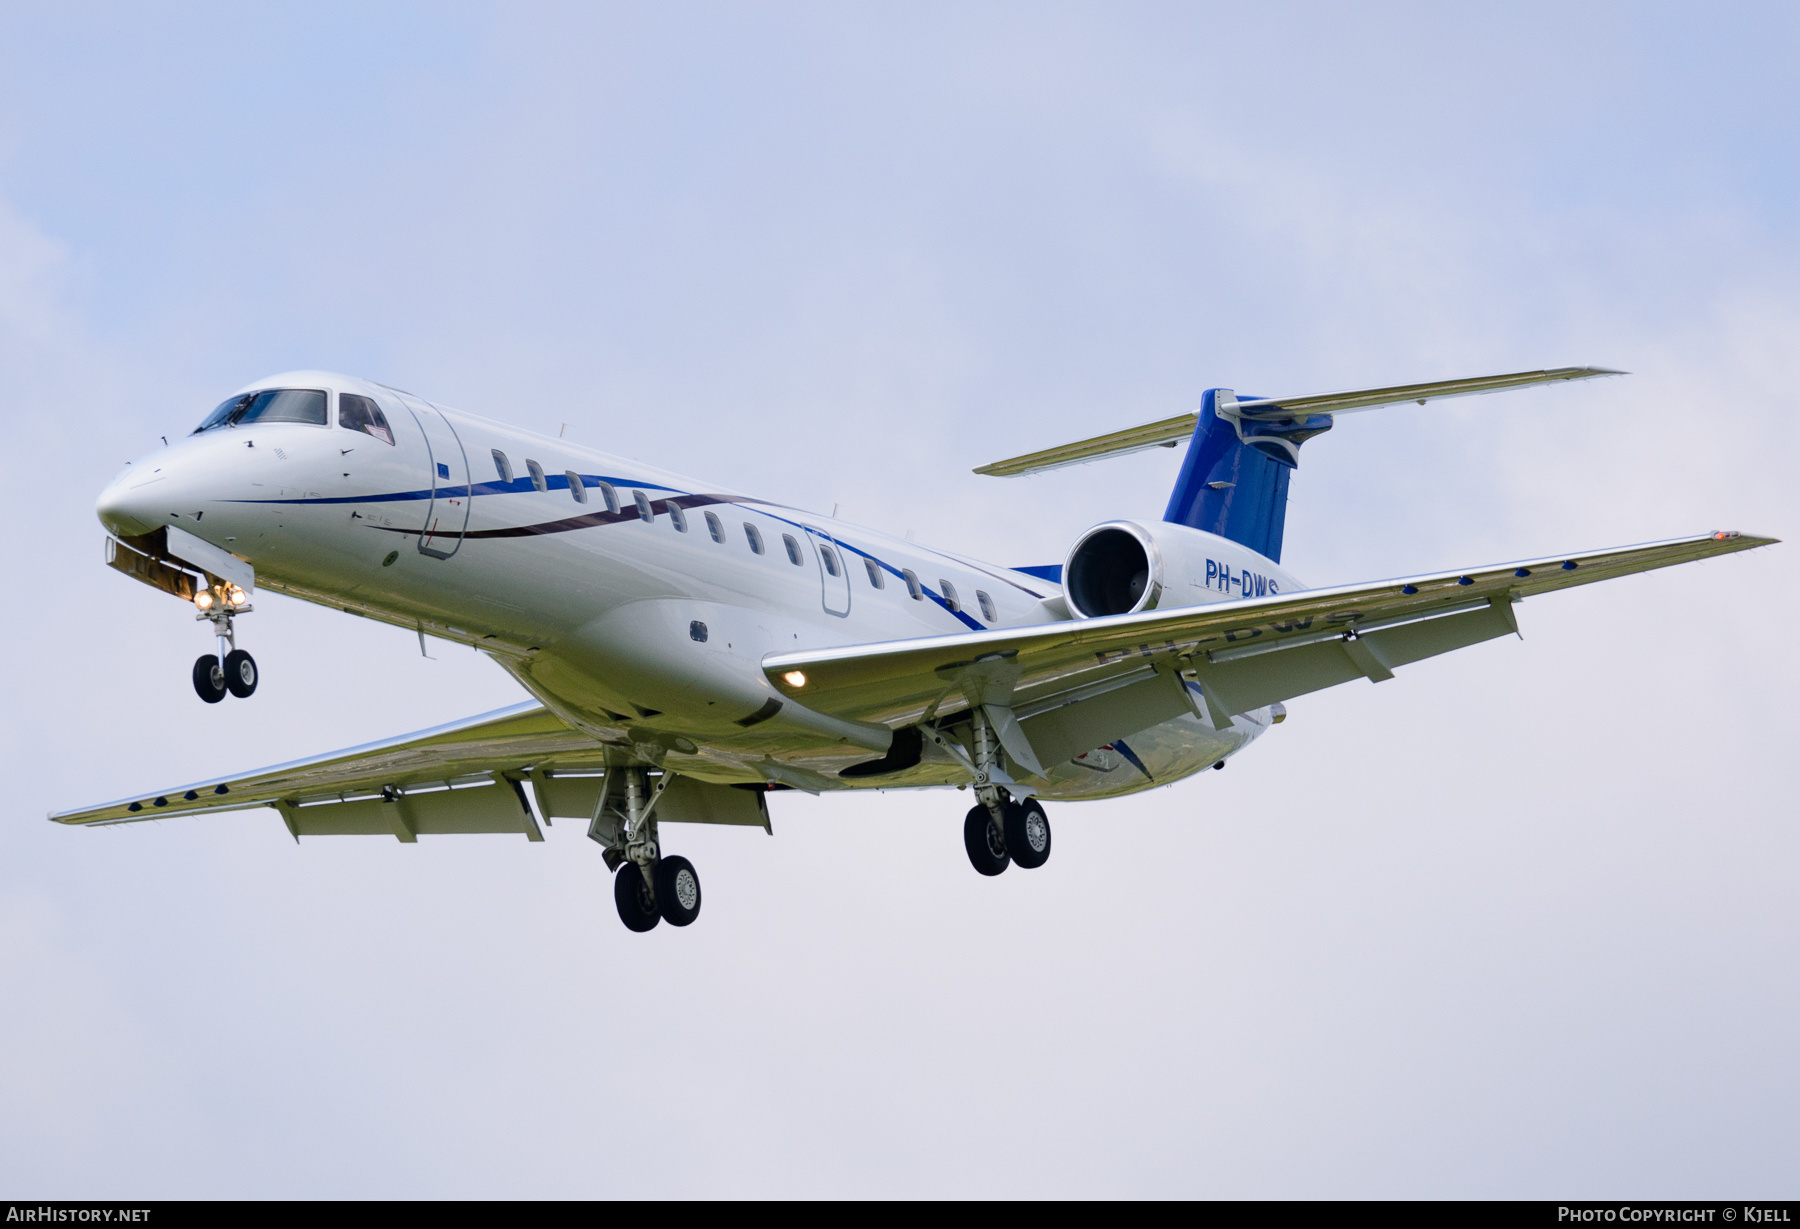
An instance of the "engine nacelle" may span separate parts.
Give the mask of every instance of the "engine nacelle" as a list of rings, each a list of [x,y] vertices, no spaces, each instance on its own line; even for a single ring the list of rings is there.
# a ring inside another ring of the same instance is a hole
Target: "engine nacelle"
[[[1075,541],[1062,570],[1065,600],[1076,617],[1089,618],[1296,592],[1305,587],[1267,558],[1229,539],[1178,524],[1119,520],[1094,526]]]

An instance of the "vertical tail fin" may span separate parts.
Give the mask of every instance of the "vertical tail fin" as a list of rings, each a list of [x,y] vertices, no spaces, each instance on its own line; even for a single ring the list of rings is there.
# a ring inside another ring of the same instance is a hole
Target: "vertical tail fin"
[[[1331,427],[1332,419],[1326,415],[1302,416],[1286,422],[1246,421],[1237,415],[1237,398],[1229,389],[1206,390],[1193,435],[1163,519],[1215,534],[1237,542],[1276,562],[1280,562],[1290,473],[1296,467],[1299,444]]]

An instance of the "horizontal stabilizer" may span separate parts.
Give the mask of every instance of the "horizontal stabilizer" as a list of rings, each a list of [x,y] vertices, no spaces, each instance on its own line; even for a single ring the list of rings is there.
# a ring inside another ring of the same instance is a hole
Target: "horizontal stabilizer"
[[[1233,415],[1254,421],[1277,421],[1349,412],[1411,402],[1422,404],[1432,400],[1496,392],[1548,383],[1626,373],[1599,367],[1569,367],[1563,368],[1286,398],[1259,398],[1228,401]],[[991,476],[1018,476],[1159,446],[1172,447],[1193,435],[1199,414],[1190,412],[1167,419],[1057,447],[1012,458],[976,468],[974,473]]]

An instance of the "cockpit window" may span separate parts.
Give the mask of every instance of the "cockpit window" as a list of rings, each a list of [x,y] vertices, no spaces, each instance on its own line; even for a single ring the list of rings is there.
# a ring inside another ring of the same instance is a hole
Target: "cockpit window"
[[[354,394],[340,393],[339,398],[339,426],[347,429],[361,431],[392,445],[394,441],[390,427],[377,403],[372,398]],[[502,454],[495,452],[496,458],[503,460]],[[505,475],[510,481],[510,474]]]
[[[305,389],[276,389],[251,392],[231,398],[215,409],[196,430],[195,434],[222,426],[235,426],[252,423],[298,423],[323,426],[327,424],[327,399],[324,391]]]
[[[232,411],[249,400],[251,394],[240,394],[223,402],[203,420],[192,434],[198,434],[219,426],[225,425]]]

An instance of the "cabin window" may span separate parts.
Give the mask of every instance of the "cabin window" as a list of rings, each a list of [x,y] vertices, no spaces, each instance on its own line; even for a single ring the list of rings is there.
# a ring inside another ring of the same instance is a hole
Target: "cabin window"
[[[989,594],[985,591],[977,590],[976,595],[983,618],[990,623],[997,621],[997,613],[995,605]]]
[[[709,535],[715,543],[723,544],[726,540],[725,532],[721,520],[715,513],[708,511],[703,514],[708,528]]]
[[[801,566],[803,562],[801,551],[798,543],[793,536],[785,533],[782,535],[787,555],[791,563],[797,566]]]
[[[677,531],[683,533],[687,532],[687,523],[684,510],[671,500],[668,505],[671,522]]]
[[[746,538],[753,552],[759,556],[765,553],[763,538],[757,527],[749,523],[744,523],[743,527],[745,531]]]
[[[513,471],[509,460],[504,452],[498,449],[492,449],[492,454],[500,481],[509,484],[513,481]]]
[[[946,579],[940,579],[940,588],[949,611],[960,612],[962,608],[954,585]]]
[[[584,504],[588,501],[587,491],[581,475],[571,470],[564,473],[571,493],[576,502]]]
[[[526,463],[532,485],[539,492],[547,491],[547,483],[544,470],[540,464],[534,460],[527,459]]]
[[[903,569],[902,574],[908,589],[909,593],[913,600],[923,600],[923,590],[916,573],[910,569]]]
[[[651,502],[645,493],[641,490],[634,490],[632,494],[640,519],[648,523],[653,523],[655,516]]]
[[[885,589],[885,577],[881,568],[873,558],[865,556],[863,560],[870,584],[874,589]]]
[[[830,546],[821,545],[819,549],[827,574],[834,578],[842,575],[842,570],[835,552]]]
[[[600,481],[597,485],[609,513],[617,513],[620,508],[620,502],[615,488],[608,482]]]
[[[392,432],[386,419],[376,402],[369,397],[353,394],[340,394],[338,420],[340,427],[363,432],[390,445],[394,444]]]

